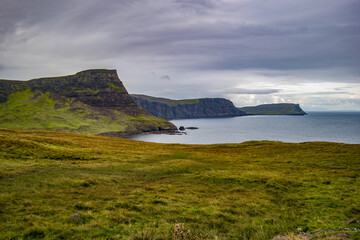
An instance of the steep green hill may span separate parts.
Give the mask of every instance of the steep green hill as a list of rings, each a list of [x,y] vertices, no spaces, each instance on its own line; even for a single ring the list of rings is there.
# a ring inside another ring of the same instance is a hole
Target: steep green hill
[[[132,141],[126,139],[58,132],[12,129],[0,129],[0,239],[116,239],[133,240],[138,239],[181,240],[227,240],[234,239],[269,240],[278,234],[299,233],[298,227],[307,234],[303,239],[310,239],[311,233],[329,229],[341,230],[360,228],[359,222],[348,219],[360,219],[360,145],[321,142],[293,143],[254,141],[238,144],[198,145],[160,144]],[[359,239],[360,232],[346,230],[355,239]],[[325,235],[334,233],[327,232],[316,236],[316,240],[325,239]],[[175,233],[175,223],[180,231]]]
[[[120,136],[150,131],[154,131],[176,129],[174,125],[162,119],[157,118],[138,107],[119,79],[115,70],[100,70],[88,70],[69,76],[35,79],[27,81],[20,81],[0,80],[0,127],[37,129],[107,135]]]
[[[221,98],[206,98],[194,99],[174,100],[163,98],[159,98],[143,95],[131,94],[137,104],[142,108],[153,114],[155,116],[166,119],[173,119],[196,118],[204,118],[227,117],[231,117],[244,115],[244,112],[236,108],[231,101]]]
[[[243,111],[248,115],[306,115],[306,113],[300,108],[299,104],[287,103],[282,103],[278,104],[266,104],[250,107],[246,107],[238,108]]]

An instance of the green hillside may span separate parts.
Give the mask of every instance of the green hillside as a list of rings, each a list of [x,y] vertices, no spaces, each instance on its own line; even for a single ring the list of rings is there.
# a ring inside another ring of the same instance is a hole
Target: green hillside
[[[329,229],[345,232],[354,239],[359,239],[360,233],[353,230],[360,227],[357,221],[347,225],[344,220],[360,218],[360,145],[317,142],[313,143],[247,142],[240,144],[210,145],[189,145],[145,143],[118,138],[55,132],[13,129],[0,129],[0,239],[225,239],[271,239],[278,234],[292,236],[299,234],[299,227],[307,234]],[[316,239],[323,239],[333,231],[318,235]]]
[[[74,75],[61,77],[36,79],[28,81],[12,81],[0,80],[0,127],[16,128],[37,129],[95,134],[122,136],[143,132],[176,129],[176,127],[165,120],[157,118],[145,111],[139,108],[127,92],[121,81],[117,77],[116,71],[110,70],[88,70]]]

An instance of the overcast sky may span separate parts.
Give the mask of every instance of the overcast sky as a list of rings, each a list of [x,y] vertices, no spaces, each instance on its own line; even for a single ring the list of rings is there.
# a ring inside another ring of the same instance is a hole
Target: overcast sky
[[[269,103],[291,102],[298,103],[306,110],[360,110],[360,0],[101,0],[0,0],[0,78],[19,80],[50,76],[69,75],[86,69],[99,68],[116,69],[120,78],[130,93],[139,93],[176,99],[206,97],[224,97],[233,101],[237,107]]]

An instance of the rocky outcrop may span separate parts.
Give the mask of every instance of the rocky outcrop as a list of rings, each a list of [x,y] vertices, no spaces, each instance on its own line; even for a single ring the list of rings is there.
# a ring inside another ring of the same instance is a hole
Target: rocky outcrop
[[[171,123],[153,116],[145,110],[139,108],[127,91],[118,77],[116,70],[97,69],[83,71],[70,76],[43,78],[23,81],[0,80],[0,126],[5,127],[11,127],[34,126],[31,128],[51,130],[78,132],[113,136],[117,134],[122,136],[144,132],[168,130],[176,130],[176,127]],[[30,115],[25,113],[33,113]]]
[[[72,99],[94,107],[102,107],[115,109],[119,109],[127,113],[135,115],[142,114],[147,114],[138,107],[126,90],[124,86],[118,77],[116,70],[110,70],[100,69],[98,70],[86,70],[73,75],[61,77],[42,78],[25,81],[0,81],[0,102],[5,102],[7,98],[10,94],[20,90],[29,89],[32,91],[49,92],[62,97],[70,98]],[[6,91],[6,88],[11,91]]]
[[[306,113],[300,108],[299,104],[287,103],[282,103],[278,104],[266,104],[250,107],[245,107],[239,108],[240,110],[245,112],[247,116],[248,115],[306,115]]]
[[[206,98],[198,99],[178,100],[174,100],[163,98],[157,98],[144,95],[131,95],[137,104],[142,108],[146,110],[155,116],[166,119],[175,119],[198,118],[206,118],[229,117],[240,116],[244,115],[244,112],[236,108],[231,101],[221,98]]]

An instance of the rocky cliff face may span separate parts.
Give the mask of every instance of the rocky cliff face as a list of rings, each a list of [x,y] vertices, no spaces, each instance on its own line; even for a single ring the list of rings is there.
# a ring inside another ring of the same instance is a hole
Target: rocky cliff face
[[[198,118],[205,118],[226,117],[243,116],[244,112],[236,108],[231,101],[221,98],[208,98],[200,99],[178,100],[173,100],[161,98],[156,98],[148,96],[142,95],[131,95],[134,99],[137,104],[142,108],[146,110],[155,116],[166,119],[175,119]]]
[[[34,126],[31,128],[40,129],[79,132],[106,135],[125,135],[129,133],[137,133],[145,131],[152,131],[176,129],[174,125],[161,119],[156,118],[144,110],[139,108],[127,91],[117,75],[116,70],[111,70],[100,69],[96,70],[88,70],[80,72],[74,75],[59,77],[43,78],[26,81],[20,81],[0,80],[0,118],[0,126],[9,127]],[[31,112],[33,116],[26,114]]]
[[[4,91],[0,91],[1,95],[0,102],[5,102],[9,94],[21,90],[29,89],[32,91],[49,92],[57,95],[75,100],[94,107],[102,107],[122,110],[124,112],[136,115],[141,114],[148,114],[145,112],[138,108],[136,104],[126,90],[119,78],[118,78],[116,70],[108,70],[101,69],[97,70],[86,70],[73,75],[61,77],[43,78],[30,80],[25,82],[19,81],[0,81],[0,89],[8,88],[12,89],[4,94]]]

